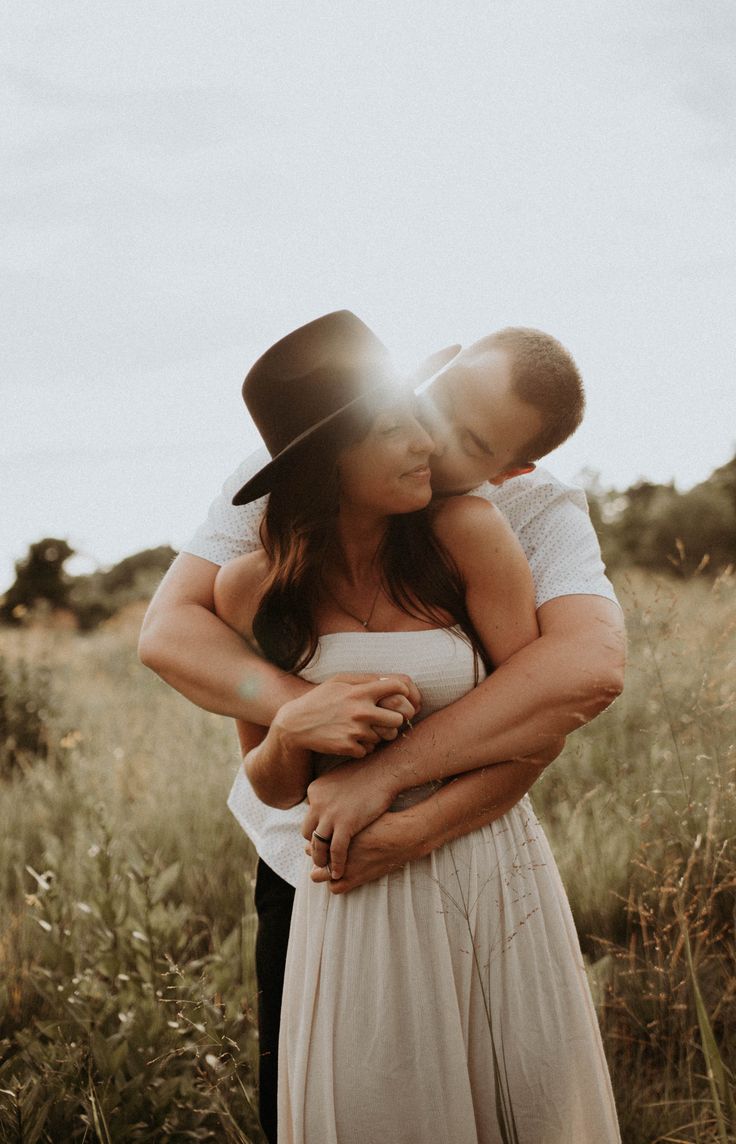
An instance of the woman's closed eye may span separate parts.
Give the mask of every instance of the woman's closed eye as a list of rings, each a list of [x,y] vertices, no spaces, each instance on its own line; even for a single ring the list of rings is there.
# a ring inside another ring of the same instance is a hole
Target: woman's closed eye
[[[388,436],[397,432],[403,427],[402,422],[395,420],[388,424],[383,424],[377,427],[377,432],[383,436]]]
[[[385,414],[378,418],[375,424],[375,430],[381,435],[389,435],[409,428],[415,422],[415,414],[413,406],[404,411],[390,414]]]

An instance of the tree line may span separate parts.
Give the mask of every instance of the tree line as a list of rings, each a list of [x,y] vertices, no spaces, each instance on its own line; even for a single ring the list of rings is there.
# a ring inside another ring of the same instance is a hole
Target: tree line
[[[623,492],[600,489],[596,478],[589,479],[587,490],[591,515],[600,539],[604,560],[610,570],[634,567],[657,573],[692,574],[699,570],[715,575],[736,564],[736,454],[730,461],[713,472],[709,478],[685,492],[679,492],[672,483],[660,485],[641,480]]]
[[[586,482],[591,516],[599,536],[605,562],[611,572],[634,567],[657,573],[688,575],[697,571],[715,575],[736,564],[736,454],[728,463],[714,471],[708,479],[685,492],[679,492],[672,483],[662,485],[639,481],[623,492],[602,489],[596,477],[590,475]],[[110,568],[85,575],[71,576],[64,567],[74,551],[65,539],[47,538],[30,545],[27,556],[16,564],[16,578],[0,604],[0,622],[16,625],[40,608],[68,611],[81,630],[91,630],[130,602],[149,598],[176,553],[168,545],[145,550],[124,559]]]
[[[126,558],[110,568],[83,575],[70,575],[64,567],[75,551],[64,539],[46,538],[30,545],[27,556],[15,564],[16,579],[0,604],[0,621],[9,624],[19,624],[43,610],[64,611],[72,616],[80,630],[90,631],[132,602],[149,599],[176,554],[170,546],[147,549]]]

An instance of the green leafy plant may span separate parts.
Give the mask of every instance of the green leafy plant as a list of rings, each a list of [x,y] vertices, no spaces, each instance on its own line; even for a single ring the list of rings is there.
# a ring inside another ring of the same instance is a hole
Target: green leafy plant
[[[126,853],[105,833],[92,849],[86,900],[73,900],[53,872],[28,869],[31,919],[42,935],[38,957],[29,967],[27,984],[35,994],[34,1017],[3,1040],[0,1070],[0,1128],[3,1140],[87,1141],[92,1131],[99,1141],[202,1140],[243,1142],[260,1140],[254,1097],[252,1062],[255,1034],[252,1012],[236,1002],[239,934],[232,934],[213,950],[205,924],[171,896],[180,874],[179,862],[164,867],[155,857]]]

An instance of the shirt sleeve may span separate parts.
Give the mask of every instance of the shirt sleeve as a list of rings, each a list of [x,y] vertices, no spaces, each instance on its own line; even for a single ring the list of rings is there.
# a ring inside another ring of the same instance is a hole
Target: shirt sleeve
[[[268,452],[263,447],[250,456],[226,479],[219,494],[211,504],[206,518],[181,551],[197,556],[216,564],[221,565],[236,557],[253,551],[260,547],[259,532],[260,523],[267,500],[265,497],[246,505],[234,506],[231,499],[242,486],[269,461]]]
[[[599,595],[618,603],[613,588],[606,574],[597,537],[590,518],[585,493],[580,487],[563,483],[551,473],[540,467],[531,473],[522,475],[504,482],[499,486],[483,484],[474,493],[491,501],[503,512],[521,544],[531,568],[534,581],[537,607],[557,597],[572,595]]]
[[[555,482],[536,491],[536,512],[518,528],[517,535],[527,555],[534,579],[537,607],[554,598],[580,594],[598,595],[618,603],[612,584],[606,574],[598,540],[589,515],[583,492]]]

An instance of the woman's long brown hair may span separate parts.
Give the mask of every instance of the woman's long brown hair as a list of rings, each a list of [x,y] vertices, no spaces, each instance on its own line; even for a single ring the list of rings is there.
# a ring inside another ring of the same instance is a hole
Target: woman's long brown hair
[[[261,541],[271,564],[265,588],[253,622],[253,633],[264,655],[284,670],[297,673],[312,659],[317,647],[316,613],[322,594],[322,574],[334,542],[339,503],[338,453],[366,436],[378,409],[375,402],[365,402],[313,436],[271,492],[260,528]],[[455,562],[433,532],[430,506],[419,511],[391,516],[380,553],[384,589],[394,604],[407,614],[440,627],[458,624],[487,669],[491,667],[466,609],[464,583]]]

